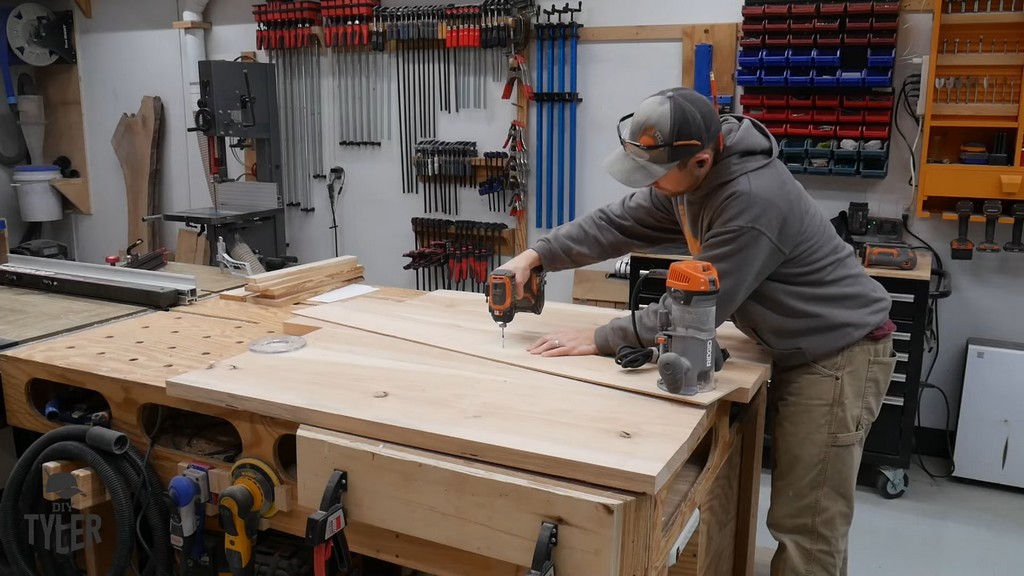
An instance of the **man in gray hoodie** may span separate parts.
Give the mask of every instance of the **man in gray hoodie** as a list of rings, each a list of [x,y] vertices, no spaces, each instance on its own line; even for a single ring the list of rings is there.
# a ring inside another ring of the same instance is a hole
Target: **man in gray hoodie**
[[[880,409],[895,365],[891,334],[896,327],[887,319],[892,300],[882,286],[870,277],[811,198],[777,158],[778,145],[763,125],[743,116],[719,116],[707,99],[692,90],[680,88],[656,93],[618,123],[619,148],[604,166],[617,181],[638,191],[555,230],[501,268],[514,272],[521,287],[536,266],[552,272],[580,267],[685,239],[694,258],[714,264],[722,283],[717,304],[717,325],[729,320],[772,353],[774,365],[769,397],[774,425],[772,431],[774,464],[768,526],[780,545],[772,562],[772,575],[845,576],[856,481],[866,436]],[[529,350],[543,356],[615,354],[621,346],[637,344],[628,315],[590,332],[565,331],[540,338]],[[643,345],[654,345],[659,303],[636,314]]]

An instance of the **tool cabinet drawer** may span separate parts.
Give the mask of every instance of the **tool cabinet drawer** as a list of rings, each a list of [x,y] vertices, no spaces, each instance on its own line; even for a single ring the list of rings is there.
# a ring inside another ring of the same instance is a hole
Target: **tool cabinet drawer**
[[[903,405],[894,397],[890,397],[882,406],[878,416],[871,428],[865,443],[865,451],[886,454],[894,455],[899,453],[900,441],[902,434]]]
[[[298,504],[312,510],[318,510],[327,481],[335,469],[347,472],[348,490],[343,497],[352,540],[359,540],[359,531],[386,530],[518,566],[529,566],[543,521],[559,525],[557,556],[558,573],[603,576],[632,574],[624,559],[630,556],[627,532],[636,512],[635,495],[601,490],[521,472],[302,425],[297,434]]]

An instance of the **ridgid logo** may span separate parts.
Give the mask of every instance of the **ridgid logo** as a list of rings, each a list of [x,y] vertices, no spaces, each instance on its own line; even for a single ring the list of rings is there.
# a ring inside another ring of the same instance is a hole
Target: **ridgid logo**
[[[25,514],[28,525],[28,540],[30,546],[41,546],[46,550],[60,554],[67,554],[78,551],[102,542],[100,534],[102,517],[92,514],[82,514],[75,511],[70,501],[75,496],[89,496],[78,487],[76,478],[70,473],[53,473],[46,482],[45,492],[56,495],[60,500],[53,502],[49,514]]]

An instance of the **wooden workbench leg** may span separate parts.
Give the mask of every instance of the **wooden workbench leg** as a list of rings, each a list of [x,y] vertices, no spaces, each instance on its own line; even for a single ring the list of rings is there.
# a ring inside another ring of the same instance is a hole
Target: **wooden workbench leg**
[[[762,463],[766,407],[767,385],[763,385],[759,391],[748,405],[749,412],[745,416],[745,422],[742,428],[742,459],[740,467],[740,481],[735,552],[734,576],[752,576],[754,571],[761,471]]]

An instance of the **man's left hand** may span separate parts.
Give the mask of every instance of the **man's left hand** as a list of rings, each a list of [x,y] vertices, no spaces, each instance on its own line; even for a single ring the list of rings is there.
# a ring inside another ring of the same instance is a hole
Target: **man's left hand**
[[[535,342],[527,349],[531,354],[551,357],[597,355],[599,353],[596,345],[594,331],[566,331],[542,337]]]

